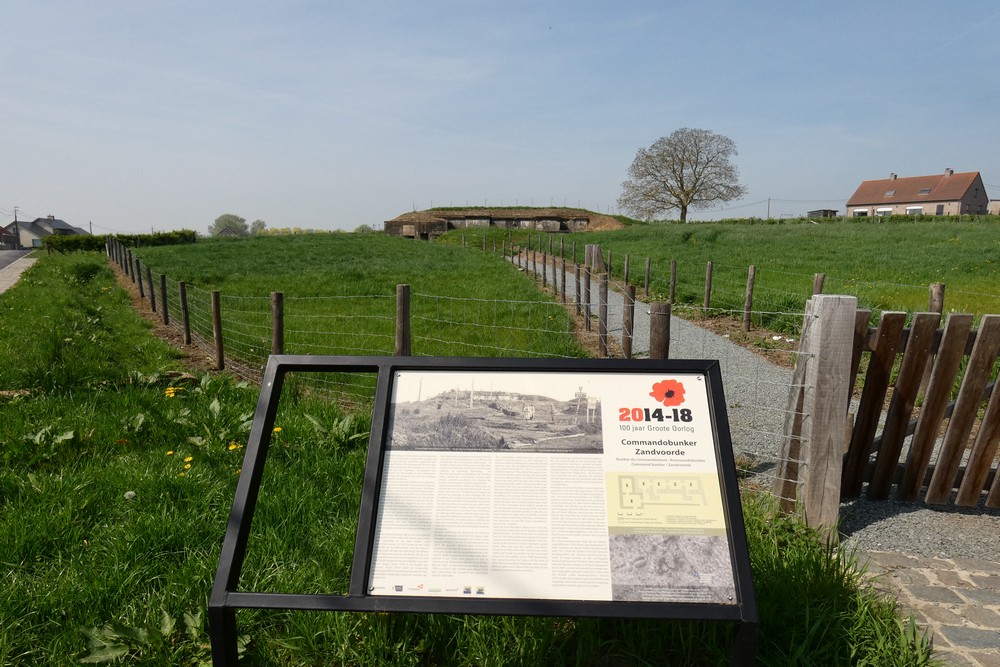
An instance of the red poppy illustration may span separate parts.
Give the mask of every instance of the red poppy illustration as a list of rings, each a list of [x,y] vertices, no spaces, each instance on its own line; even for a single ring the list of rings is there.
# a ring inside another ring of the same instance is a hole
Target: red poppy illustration
[[[654,384],[649,395],[662,404],[667,407],[671,407],[681,405],[684,401],[685,390],[681,382],[674,380],[664,380]]]

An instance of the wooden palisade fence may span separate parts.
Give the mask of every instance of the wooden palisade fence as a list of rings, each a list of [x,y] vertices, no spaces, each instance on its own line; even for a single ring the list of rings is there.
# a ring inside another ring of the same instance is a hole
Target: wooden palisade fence
[[[1000,438],[1000,392],[993,392],[1000,348],[1000,315],[984,315],[975,331],[971,314],[950,314],[942,325],[940,312],[915,313],[907,329],[905,312],[883,312],[877,328],[869,328],[870,312],[853,308],[852,297],[818,296],[809,301],[791,391],[775,491],[787,510],[797,502],[811,525],[835,527],[840,500],[865,496],[872,500],[893,499],[970,507],[1000,508],[1000,477],[995,460]],[[861,368],[865,367],[858,399],[851,400]]]

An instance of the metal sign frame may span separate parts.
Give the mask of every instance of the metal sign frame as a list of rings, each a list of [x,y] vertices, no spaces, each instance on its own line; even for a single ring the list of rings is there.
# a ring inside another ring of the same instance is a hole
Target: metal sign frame
[[[287,610],[597,617],[721,621],[739,624],[731,652],[732,665],[754,665],[757,651],[758,616],[719,362],[708,360],[528,359],[444,357],[377,357],[272,355],[267,364],[209,602],[210,629],[214,667],[237,666],[236,609],[278,609]],[[392,382],[398,370],[478,372],[499,371],[543,372],[686,373],[704,376],[713,426],[715,453],[736,596],[733,604],[633,601],[526,599],[373,595],[368,592],[379,500],[391,412]],[[366,463],[352,567],[347,594],[306,594],[249,592],[238,589],[249,537],[284,379],[289,372],[377,373],[374,410]]]

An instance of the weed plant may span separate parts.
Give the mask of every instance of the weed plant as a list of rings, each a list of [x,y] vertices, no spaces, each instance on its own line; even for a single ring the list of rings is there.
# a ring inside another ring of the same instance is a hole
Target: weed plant
[[[0,665],[144,664],[169,666],[209,664],[205,610],[243,454],[257,390],[224,375],[196,377],[178,373],[177,355],[153,339],[97,255],[44,257],[16,288],[0,296],[4,332],[20,332],[17,344],[0,347],[0,454]],[[725,665],[733,629],[725,624],[577,619],[318,613],[242,610],[237,616],[245,665]],[[353,545],[371,406],[348,413],[335,404],[310,399],[307,391],[282,395],[242,583],[243,590],[338,593],[346,589]],[[743,500],[761,621],[760,665],[931,665],[929,642],[896,614],[895,604],[865,586],[847,553],[829,548],[792,518],[776,518],[766,499],[746,493]],[[39,313],[28,305],[45,301],[47,317],[81,327],[53,359],[48,337],[29,335]],[[80,362],[82,370],[43,372],[37,360],[45,357],[56,366]],[[34,360],[31,373],[12,369],[23,355]]]

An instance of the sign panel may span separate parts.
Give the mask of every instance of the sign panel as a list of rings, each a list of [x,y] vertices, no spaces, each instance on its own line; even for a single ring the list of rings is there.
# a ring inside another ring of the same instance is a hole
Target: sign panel
[[[735,580],[721,486],[716,438],[705,376],[699,373],[656,373],[396,370],[393,379],[368,591],[372,595],[399,596],[679,602],[735,604]]]
[[[273,355],[268,362],[209,602],[214,664],[220,667],[238,664],[236,609],[284,609],[368,612],[453,613],[716,620],[740,623],[730,651],[734,664],[755,664],[757,637],[757,614],[719,367],[715,361],[437,358],[425,357],[328,357]],[[374,410],[348,591],[322,594],[240,591],[241,574],[285,376],[294,373],[377,373]]]

